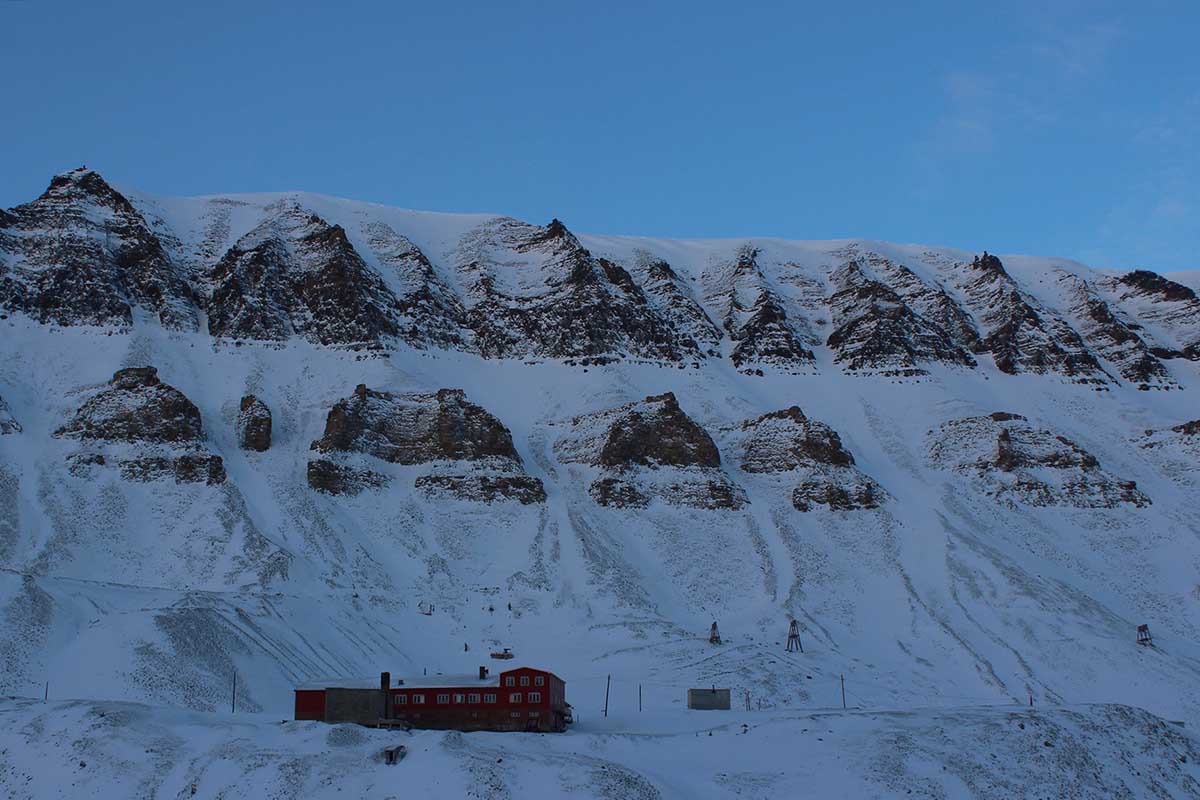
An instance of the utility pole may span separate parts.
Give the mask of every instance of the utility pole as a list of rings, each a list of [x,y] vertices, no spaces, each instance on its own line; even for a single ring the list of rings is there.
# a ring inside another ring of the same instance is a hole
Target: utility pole
[[[605,698],[604,711],[604,715],[606,719],[608,715],[609,694],[611,683],[611,674],[607,675]]]
[[[639,712],[641,712],[643,707],[642,700],[642,686],[640,683],[638,687],[639,697]]]
[[[843,708],[845,711],[846,707],[845,686],[844,673],[840,675],[841,681],[841,689]]]
[[[44,703],[48,702],[48,680],[45,685],[44,698]]]
[[[231,713],[235,713],[236,709],[236,669],[233,673],[232,687],[231,702]]]

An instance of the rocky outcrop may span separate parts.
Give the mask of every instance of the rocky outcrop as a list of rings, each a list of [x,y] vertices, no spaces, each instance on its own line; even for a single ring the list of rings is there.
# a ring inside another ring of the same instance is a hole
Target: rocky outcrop
[[[240,403],[240,408],[236,424],[236,429],[239,446],[244,450],[262,452],[269,450],[272,436],[272,417],[269,407],[260,399],[251,394],[243,397]]]
[[[1075,382],[1098,385],[1108,384],[1111,378],[1102,368],[1076,331],[1063,319],[1044,307],[1031,296],[1026,294],[1004,268],[999,258],[985,252],[970,263],[950,267],[948,276],[965,296],[967,304],[984,326],[983,347],[991,353],[998,370],[1009,374],[1030,373],[1038,374],[1053,373],[1070,378]]]
[[[345,231],[295,203],[280,202],[263,222],[236,242],[210,271],[211,295],[208,308],[209,331],[213,336],[240,339],[283,341],[295,335],[322,345],[374,344],[398,334],[397,300],[379,275],[370,268],[348,240]]]
[[[738,369],[758,369],[758,365],[773,365],[800,372],[811,372],[816,359],[810,347],[815,341],[805,320],[797,313],[790,314],[783,297],[770,283],[758,263],[759,250],[748,243],[739,248],[733,260],[706,272],[703,277],[706,301],[718,310],[719,322],[734,343],[730,358]]]
[[[1060,270],[1056,272],[1057,281],[1064,289],[1083,339],[1099,356],[1115,366],[1121,377],[1143,389],[1178,386],[1167,369],[1137,332],[1141,325],[1128,318],[1111,304],[1103,299],[1089,282],[1070,272]]]
[[[951,470],[970,477],[986,494],[996,499],[1034,506],[1065,506],[1083,508],[1112,508],[1122,505],[1147,506],[1152,501],[1132,482],[1108,474],[1093,455],[1066,437],[1033,427],[1024,416],[999,411],[991,415],[958,419],[948,422],[929,432],[930,462],[936,467]]]
[[[793,486],[791,493],[792,503],[797,510],[806,512],[821,504],[831,510],[875,509],[885,501],[887,495],[876,482],[856,468],[853,456],[845,449],[837,432],[821,422],[807,418],[798,406],[765,414],[723,431],[731,442],[731,449],[744,472],[768,476]]]
[[[74,417],[56,431],[55,436],[90,441],[183,445],[200,443],[203,439],[201,417],[198,408],[179,390],[161,382],[154,367],[125,368],[115,373],[108,385],[85,402]]]
[[[986,351],[977,328],[971,316],[950,294],[943,285],[935,281],[927,281],[902,264],[872,252],[863,252],[858,257],[859,264],[867,267],[917,314],[938,330],[942,331],[955,346],[968,353],[978,354]]]
[[[720,454],[711,436],[681,409],[672,392],[611,409],[577,417],[562,424],[568,430],[554,445],[560,462],[593,466],[596,472],[588,493],[600,504],[621,507],[644,507],[657,497],[666,503],[705,509],[738,509],[749,502],[744,490],[729,480],[721,468]]]
[[[306,475],[308,485],[314,490],[333,495],[356,495],[367,489],[384,487],[388,481],[386,476],[372,470],[360,469],[326,459],[315,459],[308,462]]]
[[[443,389],[433,393],[392,393],[372,390],[360,384],[349,398],[338,401],[329,412],[323,436],[312,443],[312,449],[322,452],[356,452],[368,454],[387,462],[406,465],[423,464],[438,460],[473,461],[488,459],[521,463],[508,430],[500,421],[481,407],[468,401],[463,390]]]
[[[394,393],[377,391],[360,384],[349,398],[337,402],[329,412],[323,436],[311,444],[313,450],[326,454],[327,458],[310,462],[309,481],[311,487],[333,493],[351,493],[357,489],[380,484],[373,470],[365,475],[341,459],[353,453],[368,456],[392,464],[407,466],[429,465],[428,469],[415,478],[414,485],[426,492],[445,491],[467,500],[490,501],[501,497],[527,503],[544,501],[546,495],[539,479],[527,476],[508,429],[485,409],[468,401],[463,390],[444,389],[431,393]]]
[[[826,343],[835,353],[834,360],[850,372],[870,372],[894,376],[910,376],[927,374],[922,365],[932,362],[974,367],[976,362],[967,351],[955,343],[947,331],[917,313],[889,286],[868,276],[857,261],[849,261],[830,276],[835,285],[840,287],[829,300],[835,328]]]
[[[585,359],[632,357],[672,362],[699,355],[697,343],[680,334],[647,297],[624,268],[608,260],[594,257],[558,219],[543,228],[508,218],[498,218],[472,231],[460,244],[456,257],[459,282],[465,287],[465,322],[474,332],[476,349],[487,358],[534,357]]]
[[[127,198],[115,190],[95,171],[81,168],[55,176],[46,191],[37,199],[0,215],[0,309],[23,313],[40,322],[65,326],[90,325],[129,327],[137,307],[155,316],[166,328],[193,329],[198,325],[195,298],[183,270],[172,261],[155,233]]]
[[[9,409],[3,398],[0,396],[0,435],[12,434],[21,432],[22,428]]]
[[[136,367],[119,370],[105,387],[94,393],[66,423],[54,432],[55,437],[79,440],[84,448],[67,458],[73,473],[82,477],[93,466],[115,465],[125,479],[144,481],[172,478],[178,482],[216,485],[224,482],[226,477],[222,459],[206,450],[199,410],[181,391],[161,382],[154,367]]]

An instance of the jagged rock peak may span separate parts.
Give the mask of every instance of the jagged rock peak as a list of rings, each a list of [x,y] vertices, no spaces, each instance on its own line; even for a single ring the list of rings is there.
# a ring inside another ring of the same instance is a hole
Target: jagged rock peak
[[[133,308],[142,308],[156,315],[165,328],[194,329],[197,324],[196,298],[181,269],[172,261],[160,240],[134,206],[94,171],[83,168],[55,176],[43,195],[0,216],[0,308],[22,313],[40,322],[66,326],[85,325],[129,327],[133,322]]]
[[[159,381],[156,368],[150,366],[122,369],[115,373],[108,385],[85,402],[74,417],[56,431],[54,435],[59,437],[112,442],[138,442],[183,444],[200,442],[203,438],[201,418],[198,408],[179,390]]]
[[[270,341],[285,340],[294,334],[323,345],[375,344],[398,333],[397,310],[398,302],[381,277],[366,264],[349,240],[344,229],[294,202],[280,202],[272,208],[270,216],[236,242],[212,269],[209,278],[213,288],[209,306],[209,332],[214,336]]]
[[[360,383],[349,398],[338,401],[329,412],[323,436],[312,443],[312,449],[323,452],[362,452],[389,462],[403,464],[421,464],[441,459],[471,461],[487,459],[499,459],[522,464],[509,431],[498,419],[481,407],[468,401],[463,390],[443,389],[433,393],[414,393],[400,394],[373,390]]]
[[[867,274],[858,261],[851,260],[829,276],[840,289],[831,296],[829,303],[836,327],[828,338],[827,345],[836,352],[835,361],[851,372],[871,371],[887,375],[913,376],[927,373],[920,365],[933,362],[973,367],[977,364],[968,351],[957,344],[949,332],[936,323],[919,314],[892,288]]]
[[[796,370],[809,370],[815,362],[815,357],[808,345],[814,340],[804,319],[789,309],[784,297],[776,290],[758,264],[759,249],[750,243],[743,243],[735,252],[731,262],[716,265],[702,276],[706,298],[712,307],[719,309],[719,321],[734,343],[730,357],[735,366],[744,371],[762,371],[754,365],[774,365]]]
[[[1030,373],[1057,373],[1080,383],[1102,387],[1111,381],[1111,376],[1104,370],[1076,331],[1062,318],[1025,292],[1004,268],[999,258],[984,251],[962,270],[951,269],[950,278],[956,281],[969,307],[985,327],[984,346],[992,355],[998,370],[1009,374]]]
[[[456,252],[458,279],[464,287],[465,324],[473,331],[479,352],[489,358],[532,356],[558,358],[614,359],[630,357],[672,362],[696,354],[696,344],[682,335],[619,264],[594,257],[561,223],[543,228],[508,218],[496,218],[481,225],[464,236]]]
[[[1033,506],[1067,506],[1085,508],[1110,508],[1125,504],[1141,507],[1150,504],[1150,499],[1139,490],[1135,482],[1114,477],[1104,470],[1095,456],[1068,438],[1033,426],[1021,415],[998,412],[992,414],[948,421],[929,433],[929,462],[938,468],[950,469],[972,478],[987,495],[1009,502],[1017,501]]]
[[[260,399],[251,393],[242,398],[236,425],[239,445],[243,450],[262,452],[268,451],[271,445],[272,427],[272,417],[269,407]]]

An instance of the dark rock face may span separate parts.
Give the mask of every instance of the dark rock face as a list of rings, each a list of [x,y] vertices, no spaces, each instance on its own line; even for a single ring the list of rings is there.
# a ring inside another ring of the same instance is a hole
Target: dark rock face
[[[1031,297],[1025,294],[1004,268],[999,258],[985,252],[968,264],[959,266],[952,276],[965,295],[967,304],[987,328],[982,344],[993,356],[997,369],[1009,374],[1030,373],[1058,373],[1079,383],[1106,384],[1110,379],[1078,334],[1067,322],[1042,307]]]
[[[0,435],[19,433],[22,431],[21,426],[13,416],[4,400],[0,396]]]
[[[466,324],[474,331],[476,348],[487,358],[536,357],[560,358],[631,357],[668,361],[699,355],[695,346],[664,317],[622,267],[594,256],[556,219],[544,228],[505,218],[488,222],[463,239],[458,256],[460,280],[465,287]],[[508,264],[521,264],[519,271],[500,268]]]
[[[62,325],[111,325],[126,327],[132,324],[134,308],[139,307],[155,315],[164,326],[177,329],[194,329],[197,323],[196,302],[183,270],[174,264],[156,235],[128,199],[110,187],[98,173],[82,168],[55,176],[47,190],[37,199],[0,216],[0,309],[23,313],[41,322]]]
[[[722,333],[720,329],[711,319],[696,298],[667,262],[642,252],[637,254],[634,269],[635,278],[648,298],[657,305],[662,314],[681,337],[677,347],[682,355],[699,350],[708,356],[718,356]]]
[[[606,440],[599,454],[599,464],[608,467],[620,467],[636,465],[655,466],[679,466],[720,467],[720,455],[710,435],[681,410],[673,393],[647,397],[644,404],[640,404],[617,418],[609,428]]]
[[[331,345],[374,343],[398,333],[397,301],[377,273],[370,269],[348,240],[343,229],[294,204],[283,204],[264,222],[240,239],[211,270],[212,293],[209,303],[209,332],[214,336],[245,339],[282,341],[295,334],[318,344]]]
[[[566,423],[570,432],[556,443],[555,450],[561,462],[588,464],[603,471],[591,484],[589,494],[600,505],[630,508],[645,508],[655,497],[669,504],[705,509],[739,509],[750,502],[745,491],[730,481],[721,469],[720,454],[710,435],[682,411],[673,393],[667,393],[637,402],[575,418]]]
[[[1175,426],[1171,428],[1172,431],[1189,436],[1200,436],[1200,419],[1198,419]]]
[[[526,505],[542,503],[546,501],[546,493],[540,479],[519,475],[431,475],[418,477],[414,483],[415,487],[431,494],[446,492],[458,498],[488,503],[503,499],[512,499]]]
[[[360,384],[351,397],[340,401],[329,411],[324,436],[313,443],[312,449],[324,452],[362,452],[392,463],[411,465],[427,463],[439,459],[471,461],[493,458],[521,463],[507,428],[483,408],[467,401],[462,390],[443,389],[431,394],[396,394],[371,390]]]
[[[374,471],[359,469],[324,459],[317,459],[308,461],[307,470],[307,482],[312,489],[332,495],[356,495],[369,488],[379,488],[387,484],[387,477]]]
[[[1142,507],[1151,504],[1150,499],[1138,489],[1135,482],[1120,479],[1107,473],[1093,455],[1069,439],[1034,427],[1018,415],[998,412],[992,415],[951,420],[929,433],[931,464],[970,476],[988,496],[1008,502],[1019,502],[1032,506],[1066,506],[1082,508],[1111,508],[1126,504]]]
[[[85,450],[68,456],[69,467],[76,476],[85,477],[90,467],[114,464],[126,480],[149,481],[171,478],[180,483],[203,483],[216,486],[226,480],[222,457],[206,452],[199,410],[181,391],[161,382],[154,367],[136,367],[119,370],[107,385],[84,403],[74,417],[53,433],[56,437],[80,440]],[[107,457],[96,449],[107,446],[116,455]]]
[[[597,504],[604,506],[612,506],[624,508],[646,508],[650,502],[650,498],[633,483],[619,478],[608,477],[595,480],[589,487],[589,494]]]
[[[1152,324],[1155,330],[1145,329],[1139,331],[1157,358],[1200,360],[1200,300],[1192,289],[1147,270],[1135,270],[1109,282],[1106,288],[1120,304],[1133,308],[1139,322]]]
[[[789,314],[783,298],[773,289],[758,263],[759,250],[746,244],[737,253],[733,262],[705,275],[706,297],[710,304],[720,309],[719,318],[724,329],[735,343],[730,359],[739,368],[755,364],[783,366],[795,370],[810,371],[816,359],[808,344],[814,340],[806,322],[799,316]]]
[[[242,398],[237,423],[237,434],[240,447],[244,450],[264,452],[271,448],[272,418],[269,407],[261,400],[253,395],[247,395]]]
[[[381,221],[366,226],[368,247],[384,270],[383,278],[396,296],[395,317],[399,337],[409,344],[419,347],[435,347],[447,349],[474,350],[473,335],[466,327],[466,314],[459,297],[437,272],[430,261],[417,245]]]
[[[919,316],[946,335],[952,343],[965,352],[978,354],[986,351],[977,328],[971,316],[949,293],[942,284],[926,282],[907,267],[877,254],[867,252],[858,257],[860,264],[865,264]]]
[[[123,460],[118,463],[122,478],[143,482],[171,478],[180,483],[204,483],[211,486],[222,484],[226,479],[226,474],[221,457],[209,454],[185,454],[175,459],[155,456]],[[98,463],[105,463],[102,458]]]
[[[110,442],[176,444],[198,443],[203,440],[200,411],[181,391],[160,382],[154,367],[124,369],[115,373],[108,387],[95,395],[84,404],[73,418],[54,433],[60,437]]]
[[[467,501],[490,502],[499,498],[516,500],[525,504],[545,502],[545,491],[540,480],[526,475],[508,429],[485,409],[468,401],[461,390],[443,389],[433,393],[398,394],[371,390],[360,384],[350,398],[340,401],[330,410],[323,437],[313,442],[311,449],[332,455],[360,453],[397,465],[432,465],[435,473],[415,477],[415,486],[428,494],[449,493]],[[356,493],[366,487],[380,485],[381,474],[362,471],[329,458],[309,462],[309,483],[313,488],[336,494]]]
[[[1146,389],[1156,386],[1175,386],[1175,382],[1165,367],[1135,330],[1141,325],[1118,313],[1110,303],[1106,302],[1088,282],[1069,272],[1059,271],[1056,277],[1071,299],[1071,310],[1084,340],[1097,354],[1116,366],[1121,377]]]
[[[728,431],[743,472],[771,476],[791,483],[798,480],[791,493],[792,504],[798,511],[807,512],[820,504],[831,510],[877,509],[888,496],[875,482],[856,468],[853,456],[845,449],[837,432],[821,422],[807,418],[799,407],[794,406],[741,423]]]
[[[799,511],[806,512],[813,510],[814,506],[821,505],[836,511],[848,511],[878,508],[883,500],[878,485],[871,481],[858,484],[842,485],[828,478],[817,478],[804,481],[793,490],[792,497],[793,506]]]
[[[897,293],[884,284],[867,276],[857,262],[851,261],[830,276],[841,288],[829,300],[836,327],[827,340],[827,345],[836,352],[835,361],[851,372],[872,371],[887,375],[914,375],[925,374],[920,364],[936,362],[975,367],[975,361],[968,352],[956,344],[947,331],[916,313]]]

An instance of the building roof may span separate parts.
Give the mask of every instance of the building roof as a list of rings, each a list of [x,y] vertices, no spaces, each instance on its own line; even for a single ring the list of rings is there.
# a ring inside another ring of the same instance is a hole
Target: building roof
[[[405,676],[393,675],[391,679],[391,688],[498,688],[501,674],[523,669],[528,669],[552,675],[548,670],[521,666],[490,673],[487,678],[481,680],[477,673],[453,674],[438,674],[415,676]],[[372,678],[337,676],[311,678],[297,685],[295,690],[319,690],[330,688],[371,689],[380,687],[379,675]]]

